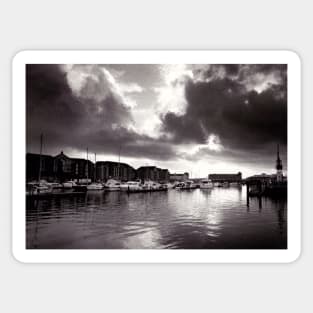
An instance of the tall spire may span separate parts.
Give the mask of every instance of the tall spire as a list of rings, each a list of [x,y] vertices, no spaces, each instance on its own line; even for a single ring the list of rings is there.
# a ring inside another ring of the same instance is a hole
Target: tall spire
[[[279,154],[279,144],[277,144],[277,159],[280,159]]]
[[[279,149],[279,144],[277,144],[277,153],[276,168],[277,170],[281,171],[283,167],[282,166],[282,162],[280,158]]]

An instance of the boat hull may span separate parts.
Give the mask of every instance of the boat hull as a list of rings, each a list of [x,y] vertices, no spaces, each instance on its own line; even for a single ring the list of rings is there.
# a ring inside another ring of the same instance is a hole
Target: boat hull
[[[106,185],[104,189],[107,191],[119,191],[122,189],[119,187],[108,187]]]
[[[87,190],[103,190],[104,188],[105,187],[101,184],[90,184],[92,185],[87,185]]]

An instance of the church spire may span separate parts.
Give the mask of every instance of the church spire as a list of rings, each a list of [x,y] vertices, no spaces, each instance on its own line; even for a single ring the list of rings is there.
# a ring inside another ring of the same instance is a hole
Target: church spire
[[[280,158],[279,149],[279,144],[277,144],[277,154],[276,167],[277,171],[281,171],[283,167],[282,166],[282,162]]]

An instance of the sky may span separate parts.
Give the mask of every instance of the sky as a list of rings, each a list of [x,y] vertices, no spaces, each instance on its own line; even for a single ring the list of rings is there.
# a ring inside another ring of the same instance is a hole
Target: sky
[[[275,172],[276,151],[278,143],[285,174],[287,170],[287,65],[281,64],[87,64],[27,64],[26,69],[26,137],[27,152],[39,153],[40,145],[40,134],[43,134],[43,154],[56,155],[62,151],[69,156],[86,158],[87,146],[90,160],[103,160],[118,161],[119,155],[121,161],[137,168],[141,166],[152,165],[167,169],[171,172],[189,172],[192,177],[206,177],[210,173],[236,173],[240,171],[244,177],[256,174]]]

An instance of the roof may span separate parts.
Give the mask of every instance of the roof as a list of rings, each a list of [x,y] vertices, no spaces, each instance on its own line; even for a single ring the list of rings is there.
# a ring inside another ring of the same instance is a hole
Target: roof
[[[148,169],[152,170],[167,171],[169,170],[167,169],[165,169],[159,168],[155,166],[142,166],[138,168],[137,171],[140,170],[148,170]]]
[[[99,165],[105,165],[107,164],[124,166],[134,169],[133,167],[128,164],[120,162],[110,161],[97,161],[96,164]]]
[[[86,162],[87,160],[86,159],[78,158],[68,158],[73,161]],[[90,160],[87,161],[92,163],[94,163]]]
[[[137,170],[144,169],[156,169],[156,166],[142,166],[137,169]]]
[[[272,179],[276,177],[276,174],[256,174],[258,175],[254,175],[246,178],[246,181],[258,180],[265,179]]]
[[[240,172],[236,174],[209,174],[209,179],[218,180],[224,179],[226,180],[237,179],[241,179],[241,174]]]

